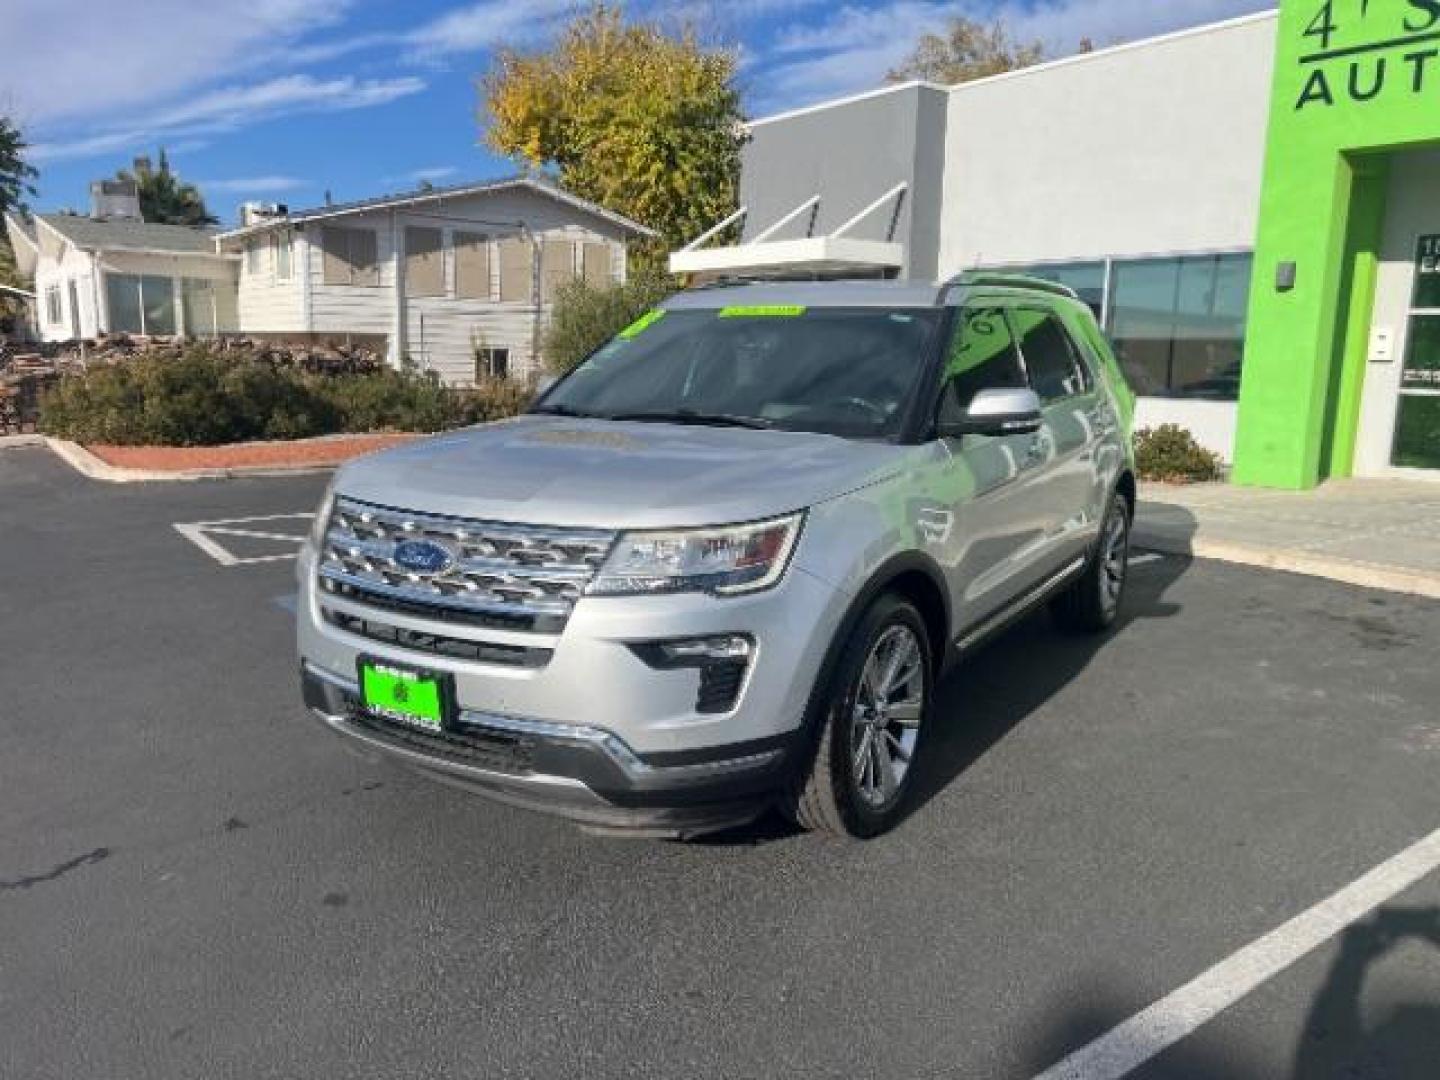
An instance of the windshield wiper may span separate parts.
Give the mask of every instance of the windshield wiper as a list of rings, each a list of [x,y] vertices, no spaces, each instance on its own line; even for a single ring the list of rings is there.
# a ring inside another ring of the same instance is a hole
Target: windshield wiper
[[[760,430],[773,430],[777,425],[772,421],[759,418],[728,414],[708,413],[685,409],[670,411],[650,411],[623,413],[608,415],[603,418],[614,421],[661,423],[671,423],[685,425],[746,428]]]
[[[529,414],[540,415],[550,415],[571,418],[603,418],[598,414],[575,409],[562,405],[536,407],[529,410]]]

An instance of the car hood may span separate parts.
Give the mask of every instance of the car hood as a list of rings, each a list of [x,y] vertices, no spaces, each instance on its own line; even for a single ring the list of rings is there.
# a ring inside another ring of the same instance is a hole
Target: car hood
[[[337,475],[336,490],[342,495],[390,507],[494,521],[607,528],[656,528],[748,521],[803,508],[881,480],[897,471],[904,449],[887,443],[853,441],[822,434],[628,422],[593,421],[528,415],[419,441],[352,461]]]

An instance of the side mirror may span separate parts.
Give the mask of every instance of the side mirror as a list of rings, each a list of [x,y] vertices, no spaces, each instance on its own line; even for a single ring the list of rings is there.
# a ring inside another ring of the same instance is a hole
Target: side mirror
[[[960,418],[942,417],[937,420],[936,431],[941,438],[958,438],[968,435],[997,437],[1035,433],[1043,424],[1042,404],[1037,394],[1031,389],[988,389],[977,392],[967,409]]]

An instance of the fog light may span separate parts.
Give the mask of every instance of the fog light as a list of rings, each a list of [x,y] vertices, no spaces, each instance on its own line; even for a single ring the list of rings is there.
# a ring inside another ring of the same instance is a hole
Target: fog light
[[[743,684],[754,647],[754,640],[746,635],[731,634],[631,644],[632,651],[650,667],[660,670],[695,669],[700,673],[695,706],[696,712],[709,714],[728,712],[734,708]]]
[[[731,660],[743,660],[749,657],[753,644],[750,638],[742,635],[725,635],[720,636],[661,642],[655,644],[664,660],[675,666],[690,666],[698,661]]]

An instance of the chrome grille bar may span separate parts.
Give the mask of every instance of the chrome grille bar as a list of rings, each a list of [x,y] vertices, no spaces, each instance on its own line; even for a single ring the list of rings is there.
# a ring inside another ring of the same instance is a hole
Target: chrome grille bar
[[[337,501],[327,527],[317,571],[323,581],[386,597],[455,611],[540,617],[549,625],[565,620],[612,548],[616,534],[610,531],[515,525],[441,516],[379,506],[341,497]],[[395,561],[397,545],[416,540],[429,540],[454,555],[450,565],[434,573],[417,572]]]

